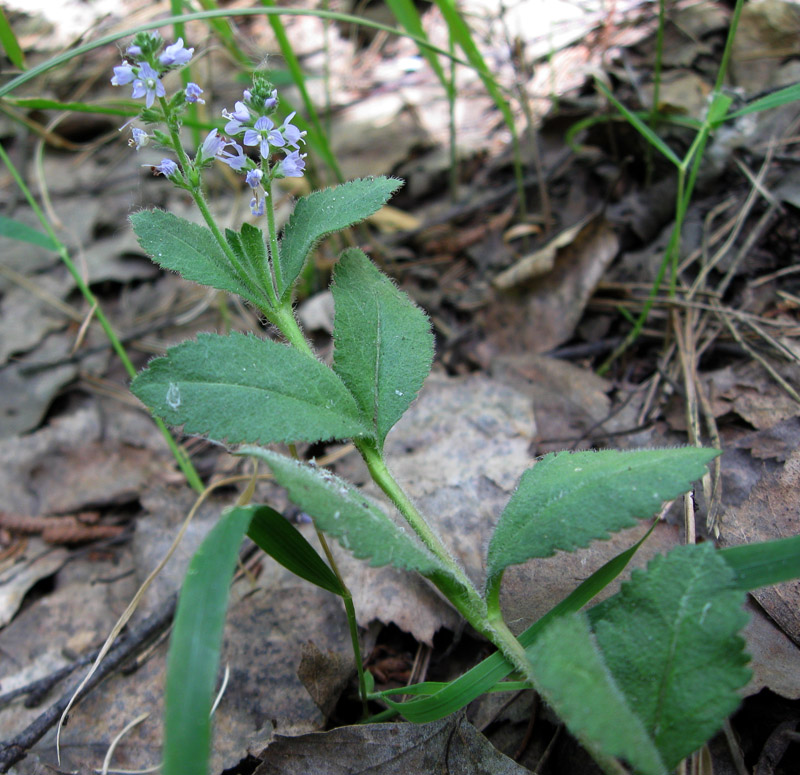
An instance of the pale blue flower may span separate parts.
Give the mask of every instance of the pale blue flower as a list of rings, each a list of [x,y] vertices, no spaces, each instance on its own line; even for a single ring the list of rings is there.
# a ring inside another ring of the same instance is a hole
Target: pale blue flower
[[[170,177],[174,175],[178,172],[178,165],[173,160],[165,158],[161,162],[160,164],[155,166],[149,165],[143,165],[141,166],[151,167],[153,171],[161,174],[167,177]]]
[[[126,49],[126,54],[132,57],[136,57],[141,56],[142,50],[140,46],[136,45],[131,45]]]
[[[239,144],[234,141],[228,141],[217,153],[215,157],[236,171],[241,171],[248,161],[248,158]],[[227,150],[229,148],[233,149],[235,155]]]
[[[209,132],[197,153],[197,160],[199,164],[204,161],[213,159],[219,155],[226,145],[225,139],[219,135],[217,129],[214,129]]]
[[[296,111],[289,114],[281,126],[280,130],[286,142],[293,148],[298,149],[300,142],[304,142],[303,138],[308,133],[305,131],[300,131],[297,127],[290,123],[292,118],[296,115]]]
[[[183,45],[183,38],[179,38],[175,43],[166,47],[159,57],[159,61],[162,65],[169,66],[177,66],[187,64],[190,60],[193,54],[194,48],[187,49]]]
[[[256,168],[251,170],[247,173],[246,180],[247,185],[254,189],[256,189],[260,186],[263,175],[263,173],[261,169]]]
[[[245,133],[243,140],[244,145],[252,146],[259,145],[262,158],[267,158],[270,154],[270,146],[281,147],[285,144],[283,137],[279,131],[274,128],[274,123],[266,116],[261,115],[256,121],[253,129],[248,129]]]
[[[263,216],[265,213],[265,199],[257,197],[253,197],[250,202],[250,206],[252,215],[257,216]]]
[[[133,82],[133,89],[132,96],[135,100],[145,95],[146,99],[145,103],[147,108],[151,107],[156,97],[164,97],[166,92],[163,84],[159,78],[159,74],[147,63],[142,63],[139,69],[138,76]]]
[[[194,103],[205,104],[205,100],[201,99],[200,96],[203,92],[199,85],[193,82],[187,84],[184,92],[186,101],[189,103]]]
[[[280,162],[279,169],[279,173],[285,177],[302,177],[305,167],[305,163],[304,159],[307,154],[301,154],[296,150],[290,153]]]
[[[222,114],[224,118],[228,119],[225,129],[226,134],[233,135],[239,134],[244,128],[242,124],[249,121],[251,117],[247,106],[241,101],[235,102],[235,108],[232,113],[223,108]]]
[[[138,151],[144,146],[148,144],[150,137],[147,132],[139,128],[134,127],[131,131],[132,135],[132,139],[129,141],[129,145],[135,145],[135,150]]]
[[[112,85],[117,86],[124,85],[131,82],[135,79],[136,75],[132,65],[127,62],[123,62],[122,65],[113,68],[114,72],[114,75],[111,80]]]

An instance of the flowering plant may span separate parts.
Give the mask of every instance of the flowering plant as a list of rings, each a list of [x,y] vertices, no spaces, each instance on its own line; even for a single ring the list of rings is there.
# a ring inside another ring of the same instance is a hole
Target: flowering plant
[[[272,182],[278,178],[304,175],[304,133],[293,124],[294,113],[277,124],[278,91],[259,74],[225,118],[224,134],[214,128],[190,158],[180,141],[181,117],[187,103],[200,102],[203,89],[193,82],[168,98],[162,76],[189,63],[194,52],[179,40],[167,47],[157,34],[141,33],[127,50],[125,61],[114,69],[113,85],[132,85],[132,97],[146,101],[130,140],[137,152],[152,143],[173,152],[153,168],[191,195],[207,225],[200,226],[161,210],[143,210],[130,218],[141,245],[157,264],[196,282],[237,294],[259,311],[286,342],[240,334],[202,334],[155,359],[133,381],[132,390],[158,417],[190,434],[203,434],[267,464],[292,501],[312,518],[331,562],[323,532],[372,565],[391,565],[420,574],[436,586],[473,627],[497,647],[498,653],[453,683],[402,689],[418,698],[399,704],[390,692],[377,692],[357,657],[361,698],[383,703],[414,722],[440,718],[487,690],[536,687],[607,772],[623,773],[622,760],[641,773],[665,774],[715,732],[738,702],[737,690],[749,679],[739,631],[745,620],[740,606],[746,589],[797,575],[797,541],[771,547],[769,572],[753,551],[715,551],[710,544],[681,547],[636,573],[618,594],[584,614],[579,610],[623,570],[639,543],[597,571],[549,613],[516,638],[507,627],[500,606],[500,589],[506,567],[582,547],[658,513],[663,503],[686,492],[718,451],[698,448],[562,453],[546,456],[525,472],[496,525],[486,556],[486,575],[481,586],[469,577],[391,473],[384,457],[384,439],[418,394],[432,365],[433,337],[427,316],[358,249],[345,249],[334,268],[332,288],[335,309],[333,365],[319,361],[293,315],[293,289],[315,244],[328,234],[348,227],[375,213],[401,184],[386,177],[358,180],[300,198],[279,240],[273,211]],[[210,716],[229,583],[243,534],[296,574],[343,598],[357,655],[358,635],[350,594],[335,566],[327,564],[298,531],[268,506],[247,504],[245,498],[225,512],[194,558],[183,587],[169,652],[163,773],[205,773],[210,741]],[[351,439],[374,479],[412,530],[407,533],[376,503],[324,468],[297,459],[294,443]],[[252,191],[251,214],[266,221],[265,231],[250,224],[223,233],[212,216],[201,185],[204,170],[217,161],[241,174]],[[292,458],[259,445],[288,443]]]

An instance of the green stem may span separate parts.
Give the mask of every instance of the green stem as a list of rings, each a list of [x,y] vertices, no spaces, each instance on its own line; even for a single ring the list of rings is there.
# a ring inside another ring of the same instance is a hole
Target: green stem
[[[187,177],[192,165],[182,145],[179,132],[174,120],[170,116],[168,104],[164,98],[159,98],[164,116],[165,123],[169,131],[173,147],[179,159],[188,190],[208,227],[221,249],[241,280],[257,298],[262,295],[259,288],[254,285],[250,276],[238,259],[220,230],[210,210],[200,187],[193,184]],[[275,293],[271,283],[264,283],[263,291],[267,296],[270,305],[269,309],[260,308],[266,317],[273,323],[271,309],[277,305]]]
[[[66,247],[58,237],[2,145],[0,143],[0,156],[37,217],[53,242],[57,252],[101,326],[113,349],[131,378],[135,377],[137,372],[127,353],[98,302],[70,257]],[[185,451],[179,446],[162,420],[154,417],[154,422],[162,434],[186,479],[192,488],[202,493],[205,488],[201,479]]]
[[[424,544],[443,564],[449,572],[449,577],[440,576],[431,579],[447,598],[476,630],[488,638],[527,680],[533,680],[531,669],[523,648],[507,627],[499,615],[490,619],[486,602],[419,511],[392,475],[374,441],[356,438],[354,444],[361,454],[373,479],[394,504]]]
[[[267,217],[269,244],[269,250],[270,262],[274,279],[275,297],[280,301],[281,290],[283,289],[282,272],[280,261],[279,249],[272,196],[272,183],[268,170],[263,177],[264,181],[263,185],[266,197],[265,208]]]

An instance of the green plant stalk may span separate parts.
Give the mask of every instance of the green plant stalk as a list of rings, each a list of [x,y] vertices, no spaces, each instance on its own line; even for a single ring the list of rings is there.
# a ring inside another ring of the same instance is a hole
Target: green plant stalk
[[[314,527],[319,541],[331,569],[345,593],[341,595],[345,609],[357,671],[359,686],[359,692],[362,703],[362,716],[365,720],[369,715],[367,683],[361,653],[356,615],[351,593],[340,572],[338,566],[323,532],[314,523]],[[288,444],[291,455],[298,461],[299,459],[295,443]]]
[[[394,504],[427,548],[445,564],[461,585],[461,590],[454,590],[451,583],[437,579],[431,579],[470,624],[493,643],[510,663],[528,680],[533,680],[529,662],[524,649],[500,618],[489,621],[486,602],[432,529],[405,492],[393,477],[374,441],[363,439],[355,439],[354,444],[361,454],[373,479]]]
[[[277,289],[283,286],[276,226],[272,193],[272,181],[270,177],[269,170],[267,170],[264,175],[262,185],[265,192],[265,208],[267,217],[269,258],[272,274],[274,277],[274,291],[276,299],[278,295]]]
[[[95,297],[72,261],[66,248],[58,237],[2,145],[0,143],[0,156],[40,222],[57,248],[59,256],[69,272],[102,328],[111,345],[129,376],[133,378],[137,373],[125,349]],[[160,418],[154,417],[154,422],[163,436],[178,465],[192,488],[201,494],[205,489],[203,483],[187,454],[176,442],[166,425]]]
[[[174,149],[181,163],[188,190],[208,227],[228,260],[243,282],[258,296],[258,289],[253,286],[251,279],[222,234],[210,210],[200,187],[193,184],[186,176],[192,165],[182,145],[178,128],[174,120],[170,119],[169,109],[166,100],[161,96],[160,101],[166,125],[169,131]],[[271,278],[262,278],[263,289],[266,293],[273,307],[277,306],[277,299]],[[262,310],[261,310],[272,323],[272,310]]]

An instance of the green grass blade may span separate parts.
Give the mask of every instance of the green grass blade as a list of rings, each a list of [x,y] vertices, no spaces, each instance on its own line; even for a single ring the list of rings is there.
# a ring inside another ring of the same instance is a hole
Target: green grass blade
[[[800,577],[800,535],[773,541],[729,547],[720,550],[720,555],[734,571],[734,583],[739,589],[750,590],[765,586],[769,586]]]
[[[308,132],[306,139],[309,145],[316,153],[320,154],[339,182],[345,180],[341,169],[328,141],[327,134],[324,129],[315,106],[306,88],[304,72],[290,42],[283,23],[279,15],[274,14],[267,17],[277,39],[280,49],[292,79],[300,93],[304,109],[304,114],[311,123],[305,126],[299,121],[295,121],[300,127]],[[261,4],[267,8],[273,9],[278,8],[273,0],[261,0]]]
[[[765,96],[750,103],[743,108],[725,116],[728,120],[752,113],[776,108],[795,101],[800,100],[800,83],[796,83]]]
[[[268,506],[250,506],[244,508],[252,514],[248,535],[262,550],[283,566],[298,576],[324,589],[340,596],[346,595],[346,591],[334,573],[299,531],[283,516]]]
[[[421,18],[412,0],[387,0],[387,4],[398,21],[406,31],[422,39],[428,39],[422,25]],[[449,78],[445,73],[437,57],[429,47],[419,46],[420,52],[426,59],[442,85],[449,98],[455,97],[454,90]]]
[[[397,703],[387,699],[387,704],[410,721],[420,723],[436,720],[456,711],[484,693],[491,691],[493,687],[509,675],[514,670],[501,654],[495,653],[432,696],[403,703]],[[567,597],[523,632],[518,638],[525,649],[532,645],[541,631],[555,618],[580,610],[621,573],[655,527],[651,526],[645,536],[628,549],[611,559],[584,581]]]
[[[0,42],[8,58],[14,66],[22,70],[26,69],[26,65],[24,55],[15,35],[9,23],[2,7],[0,7]]]
[[[600,80],[596,79],[595,83],[597,87],[635,129],[654,147],[658,150],[678,168],[681,168],[681,161],[678,157],[660,137],[635,113],[631,111],[615,98],[614,96]]]
[[[162,771],[163,775],[203,775],[207,773],[211,739],[211,722],[210,715],[215,689],[223,631],[231,581],[238,557],[238,551],[243,537],[248,528],[252,514],[247,509],[234,509],[225,513],[203,542],[190,562],[180,596],[168,654],[165,696],[165,736]]]
[[[29,226],[14,219],[3,216],[0,216],[0,237],[4,237],[10,239],[29,243],[54,251],[58,250],[58,245],[54,243],[51,237]]]

